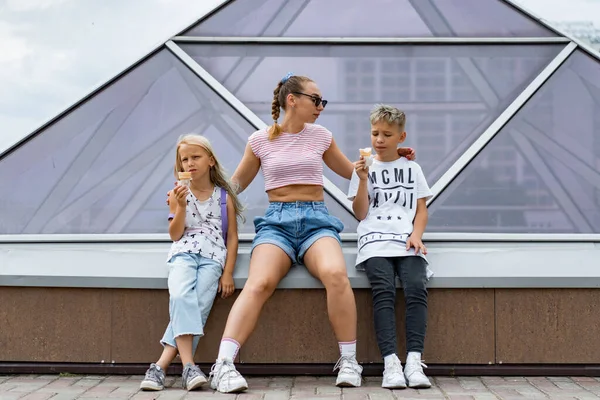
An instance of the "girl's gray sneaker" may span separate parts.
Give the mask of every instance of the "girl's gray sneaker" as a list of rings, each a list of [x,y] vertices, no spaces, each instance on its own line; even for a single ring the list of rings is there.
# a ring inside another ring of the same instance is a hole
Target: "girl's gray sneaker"
[[[159,391],[164,389],[165,375],[164,371],[159,366],[154,363],[152,363],[147,371],[146,371],[144,380],[141,382],[140,387],[141,390],[154,391]]]
[[[182,376],[182,381],[183,387],[189,391],[199,388],[207,383],[207,379],[205,375],[198,366],[190,363],[185,365]]]

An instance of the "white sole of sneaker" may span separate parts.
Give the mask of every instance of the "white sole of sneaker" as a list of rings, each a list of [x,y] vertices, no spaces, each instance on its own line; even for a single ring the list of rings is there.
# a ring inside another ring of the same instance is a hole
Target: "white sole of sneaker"
[[[140,389],[144,391],[159,391],[164,390],[164,386],[160,386],[155,384],[152,382],[142,382],[140,385]]]
[[[361,386],[361,382],[359,382],[348,380],[340,380],[342,381],[336,382],[336,386],[339,387],[359,387]]]
[[[426,389],[431,388],[431,384],[416,384],[410,385],[409,383],[408,387],[414,389]]]
[[[241,384],[243,385],[236,386],[226,391],[217,390],[221,393],[237,393],[242,392],[248,389],[248,387],[249,386]]]
[[[187,389],[189,391],[197,389],[203,386],[208,382],[206,378],[201,376],[199,376],[191,381]]]
[[[405,389],[408,387],[405,385],[385,385],[387,386],[382,385],[382,388],[387,389],[396,390],[401,389]]]

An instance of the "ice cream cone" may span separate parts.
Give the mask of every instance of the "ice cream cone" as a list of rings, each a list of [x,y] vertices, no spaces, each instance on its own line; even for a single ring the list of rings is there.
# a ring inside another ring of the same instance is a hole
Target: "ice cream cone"
[[[359,149],[360,155],[366,158],[366,157],[370,157],[372,153],[372,149],[369,147],[367,148],[363,148]]]
[[[191,173],[189,172],[178,172],[178,174],[179,184],[183,186],[187,186],[189,187],[191,179]]]
[[[370,167],[368,166],[372,165],[373,159],[372,154],[372,150],[369,146],[369,148],[363,148],[359,149],[360,155],[362,157],[365,159],[365,168]]]

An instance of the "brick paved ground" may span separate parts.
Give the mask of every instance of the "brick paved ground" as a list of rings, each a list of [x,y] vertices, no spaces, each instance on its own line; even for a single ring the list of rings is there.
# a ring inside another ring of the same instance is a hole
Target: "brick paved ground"
[[[164,399],[171,400],[212,398],[250,400],[323,399],[344,399],[348,400],[367,399],[375,400],[394,399],[472,399],[481,400],[494,399],[539,398],[562,399],[600,399],[600,378],[576,377],[534,377],[530,378],[518,377],[507,378],[497,377],[432,377],[433,388],[426,390],[415,390],[411,389],[392,391],[380,388],[381,379],[366,378],[363,387],[342,390],[334,386],[334,377],[310,377],[306,376],[292,377],[248,378],[250,389],[246,393],[238,395],[225,395],[206,389],[189,393],[181,389],[181,380],[174,377],[168,379],[168,389],[161,392],[138,392],[141,376],[82,376],[26,375],[0,376],[0,400],[24,399],[29,400],[114,399]]]

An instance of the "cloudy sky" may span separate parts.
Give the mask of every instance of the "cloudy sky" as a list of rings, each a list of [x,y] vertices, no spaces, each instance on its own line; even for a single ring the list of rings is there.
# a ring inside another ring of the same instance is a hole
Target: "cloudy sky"
[[[195,20],[208,9],[212,9],[220,0],[0,0],[0,152],[119,72]],[[600,0],[518,0],[527,8],[546,20],[555,21],[571,21],[592,20],[600,28]]]

